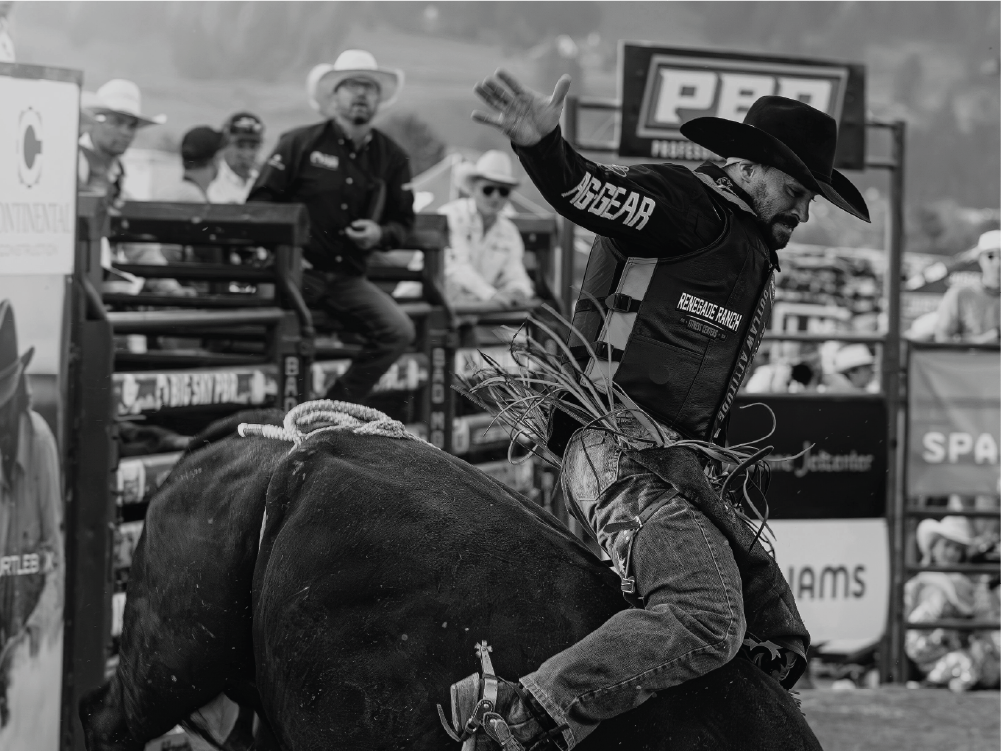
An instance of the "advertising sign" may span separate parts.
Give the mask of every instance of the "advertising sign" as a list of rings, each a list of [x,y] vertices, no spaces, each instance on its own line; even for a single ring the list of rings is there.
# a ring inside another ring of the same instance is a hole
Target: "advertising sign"
[[[876,643],[884,633],[889,599],[889,540],[885,514],[887,455],[887,415],[883,399],[868,395],[739,395],[727,438],[732,445],[766,436],[773,428],[773,418],[764,404],[774,413],[775,433],[761,443],[776,447],[770,457],[786,460],[771,464],[772,474],[767,496],[769,525],[773,532],[775,557],[790,586],[814,644],[828,653],[846,654]]]
[[[761,444],[775,446],[771,457],[786,460],[771,463],[771,483],[767,494],[770,519],[821,519],[876,518],[885,516],[887,456],[886,440],[887,424],[885,403],[880,397],[865,395],[752,395],[740,394],[732,414],[728,438],[731,445],[761,438],[772,430],[774,417],[775,433]]]
[[[622,120],[618,155],[682,161],[699,161],[715,158],[714,154],[687,140],[680,133],[681,125],[697,117],[714,116],[741,122],[752,103],[761,96],[778,95],[802,101],[834,117],[839,123],[838,150],[834,166],[846,169],[863,169],[865,154],[865,111],[864,68],[860,65],[837,62],[671,48],[639,43],[625,43],[623,47],[620,89]]]
[[[1001,430],[1001,359],[996,351],[923,350],[916,347],[911,352],[909,369],[908,398],[907,493],[914,495],[997,494],[999,486],[999,434]]]
[[[4,99],[4,115],[0,117],[0,266],[5,274],[72,274],[74,253],[79,84],[68,80],[48,80],[34,77],[49,70],[25,66],[3,65],[0,69],[0,85]]]
[[[65,573],[64,434],[69,327],[67,294],[74,263],[76,172],[80,78],[77,72],[4,64],[0,66],[0,94],[6,103],[0,116],[0,751],[54,751],[59,748],[62,684]]]
[[[889,540],[886,520],[878,519],[783,520],[769,523],[775,535],[774,546],[776,560],[789,584],[804,622],[811,634],[812,644],[824,652],[841,654],[850,653],[876,643],[884,634],[889,603]]]

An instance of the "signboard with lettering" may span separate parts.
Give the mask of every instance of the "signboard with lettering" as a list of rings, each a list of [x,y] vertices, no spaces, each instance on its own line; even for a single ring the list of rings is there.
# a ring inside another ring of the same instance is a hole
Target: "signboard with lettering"
[[[889,596],[889,537],[885,519],[779,520],[769,523],[775,535],[774,546],[776,560],[791,589],[804,622],[811,634],[812,644],[823,652],[841,654],[850,653],[876,643],[883,635],[887,619]]]
[[[66,466],[67,376],[69,357],[71,278],[75,268],[76,154],[81,73],[72,71],[0,63],[0,91],[5,105],[0,113],[0,656],[0,751],[23,749],[54,751],[60,747],[66,571],[64,470]]]
[[[0,118],[0,264],[8,274],[70,274],[73,268],[75,231],[77,150],[80,84],[73,79],[73,72],[3,64],[0,68],[0,94],[4,102],[4,116]],[[39,75],[60,74],[57,79],[42,79]]]
[[[887,454],[886,441],[887,419],[884,399],[875,395],[837,395],[777,394],[759,395],[739,394],[732,412],[728,440],[734,444],[761,438],[771,431],[773,423],[769,408],[774,414],[775,432],[763,444],[775,446],[771,458],[785,460],[771,463],[771,483],[767,496],[771,518],[800,519],[877,518],[885,516]],[[754,404],[764,403],[769,409]]]
[[[762,443],[774,446],[771,481],[767,494],[769,525],[774,533],[775,557],[791,588],[814,644],[828,653],[847,654],[877,642],[884,632],[889,598],[889,539],[885,516],[886,476],[888,453],[886,446],[887,416],[884,399],[874,395],[738,395],[728,436],[731,445],[763,437],[771,431],[774,422],[764,403],[774,414],[775,433]]]
[[[838,149],[835,166],[846,169],[863,169],[865,156],[865,114],[864,67],[857,64],[748,54],[660,47],[650,44],[629,42],[623,45],[620,90],[622,116],[618,152],[620,156],[642,157],[675,161],[701,161],[716,158],[714,154],[684,138],[679,131],[681,124],[698,117],[714,116],[741,122],[752,103],[761,96],[778,95],[803,101],[835,118],[839,125]]]
[[[999,434],[1001,430],[1001,361],[996,351],[922,350],[916,344],[910,355],[908,393],[907,492],[914,495],[997,494],[999,486]]]

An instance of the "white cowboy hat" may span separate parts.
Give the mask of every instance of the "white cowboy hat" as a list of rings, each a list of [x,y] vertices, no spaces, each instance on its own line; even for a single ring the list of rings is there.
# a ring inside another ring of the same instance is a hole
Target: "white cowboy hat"
[[[384,108],[393,105],[403,85],[405,75],[401,69],[379,68],[373,55],[365,50],[344,50],[332,64],[324,63],[315,66],[308,75],[306,85],[309,104],[316,110],[320,109],[319,99],[321,94],[332,92],[347,78],[369,78],[379,85],[381,94],[380,107]]]
[[[139,88],[134,82],[122,79],[113,79],[104,84],[95,93],[83,92],[81,99],[81,107],[91,115],[102,112],[112,112],[135,117],[139,122],[140,127],[157,124],[163,124],[167,119],[166,115],[160,114],[152,117],[144,116],[141,112],[141,96]]]
[[[916,532],[917,543],[922,555],[927,555],[935,539],[941,537],[965,546],[970,546],[973,542],[972,528],[969,521],[966,517],[956,516],[946,516],[940,520],[932,519],[926,519],[919,523]]]
[[[874,358],[866,344],[849,344],[842,347],[835,353],[834,360],[834,372],[843,373],[849,369],[863,365],[870,365],[875,362]]]
[[[495,183],[512,187],[517,186],[521,181],[514,177],[512,161],[506,153],[496,150],[491,150],[486,152],[476,161],[475,165],[458,165],[456,178],[457,184],[468,194],[472,194],[472,184],[475,179],[483,179]]]
[[[992,230],[982,234],[979,238],[976,248],[977,254],[989,251],[996,251],[1001,250],[1001,230]]]

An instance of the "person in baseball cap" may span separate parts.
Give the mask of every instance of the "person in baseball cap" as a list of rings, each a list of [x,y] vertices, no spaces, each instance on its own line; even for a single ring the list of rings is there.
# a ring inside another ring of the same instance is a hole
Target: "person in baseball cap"
[[[224,123],[222,129],[225,140],[217,176],[208,188],[208,196],[212,203],[243,203],[255,181],[258,174],[258,156],[263,142],[264,124],[259,117],[249,112],[237,112],[229,117]]]
[[[196,126],[185,133],[182,139],[180,151],[184,171],[181,181],[159,195],[160,200],[183,202],[206,203],[210,201],[206,190],[218,174],[218,155],[223,147],[225,140],[224,134],[208,126]]]

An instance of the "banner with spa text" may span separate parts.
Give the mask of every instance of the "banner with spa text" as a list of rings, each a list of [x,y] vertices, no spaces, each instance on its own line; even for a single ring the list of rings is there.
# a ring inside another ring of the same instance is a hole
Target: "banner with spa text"
[[[0,63],[0,95],[5,103],[0,113],[0,751],[57,751],[60,747],[63,687],[64,608],[66,581],[65,481],[68,431],[67,401],[71,302],[75,254],[77,151],[81,74],[75,71]]]
[[[1001,355],[995,350],[925,349],[912,344],[908,374],[907,493],[911,495],[996,495],[999,491],[999,434],[1001,430]]]

